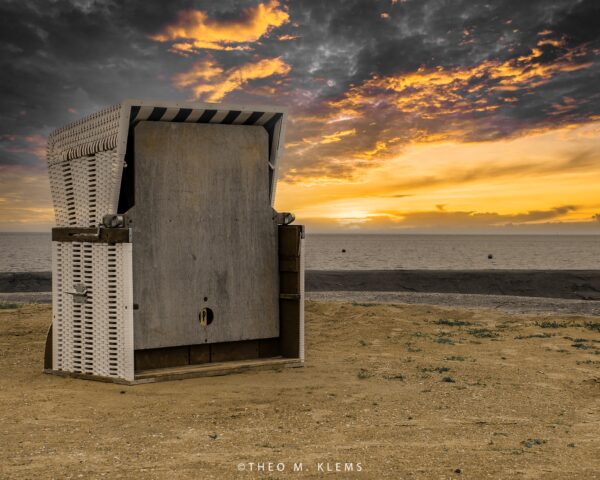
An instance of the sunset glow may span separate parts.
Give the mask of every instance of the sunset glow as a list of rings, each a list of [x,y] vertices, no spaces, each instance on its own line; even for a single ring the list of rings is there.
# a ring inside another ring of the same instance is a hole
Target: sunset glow
[[[347,182],[329,181],[327,177],[313,179],[309,182],[283,182],[278,189],[277,208],[284,210],[294,209],[298,216],[321,230],[330,231],[350,226],[373,231],[440,231],[445,230],[466,231],[473,230],[490,232],[507,225],[522,225],[524,231],[532,232],[559,222],[566,222],[579,231],[586,231],[586,222],[592,232],[600,209],[600,196],[597,190],[600,174],[600,121],[573,128],[568,127],[506,140],[487,142],[446,142],[415,143],[396,156],[375,167],[364,169]]]

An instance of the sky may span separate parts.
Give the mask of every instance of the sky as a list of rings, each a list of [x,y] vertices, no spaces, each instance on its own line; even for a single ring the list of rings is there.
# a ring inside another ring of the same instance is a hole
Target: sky
[[[127,98],[283,105],[290,108],[284,148],[280,161],[275,208],[291,212],[314,233],[600,233],[600,3],[596,0],[406,0],[358,1],[350,0],[172,1],[3,0],[0,11],[0,231],[46,231],[54,225],[45,158],[46,137],[54,129]]]

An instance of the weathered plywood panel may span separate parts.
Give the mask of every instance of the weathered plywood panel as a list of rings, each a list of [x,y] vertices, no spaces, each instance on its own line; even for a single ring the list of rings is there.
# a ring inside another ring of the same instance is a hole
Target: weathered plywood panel
[[[285,357],[297,358],[302,356],[303,332],[303,278],[301,257],[302,253],[301,243],[303,236],[303,226],[298,225],[279,226],[279,234],[278,245],[279,249],[280,269],[280,352]]]
[[[273,219],[269,196],[268,138],[263,127],[152,122],[141,122],[135,129],[135,205],[131,212],[132,220],[134,302],[140,306],[134,313],[135,349],[277,337],[279,335],[278,304],[278,249],[277,226]],[[199,313],[205,307],[212,309],[215,318],[210,325],[200,326]]]
[[[211,362],[217,362],[235,361],[259,358],[259,343],[257,339],[256,341],[238,342],[231,342],[219,343],[211,345]]]

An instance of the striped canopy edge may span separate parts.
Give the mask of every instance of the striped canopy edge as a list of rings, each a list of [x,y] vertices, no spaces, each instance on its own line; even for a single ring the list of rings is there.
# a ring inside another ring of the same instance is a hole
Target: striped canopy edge
[[[286,109],[281,107],[225,105],[221,104],[187,104],[132,100],[127,100],[119,104],[108,107],[56,130],[48,138],[48,163],[51,165],[104,151],[117,149],[121,156],[125,155],[128,137],[134,125],[141,121],[155,121],[263,126],[266,130],[269,138],[269,164],[274,171],[285,123]]]
[[[244,107],[228,106],[217,104],[209,104],[194,106],[170,106],[140,105],[133,103],[130,108],[129,122],[130,128],[142,121],[160,121],[180,123],[194,123],[255,126],[263,126],[268,133],[269,141],[269,163],[275,165],[280,139],[282,126],[284,119],[285,110],[266,107]]]

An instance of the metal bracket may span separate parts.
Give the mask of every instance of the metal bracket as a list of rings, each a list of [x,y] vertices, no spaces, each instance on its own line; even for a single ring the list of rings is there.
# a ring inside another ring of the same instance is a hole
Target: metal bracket
[[[130,243],[130,228],[105,228],[100,226],[98,227],[84,228],[66,227],[52,228],[52,241],[63,242],[81,242],[104,243]]]
[[[295,220],[295,215],[289,212],[274,212],[276,216],[278,225],[288,225],[294,222]]]
[[[76,291],[68,291],[64,293],[68,294],[73,296],[73,302],[79,304],[83,304],[87,303],[87,296],[88,290],[84,284],[76,284],[72,286]]]

